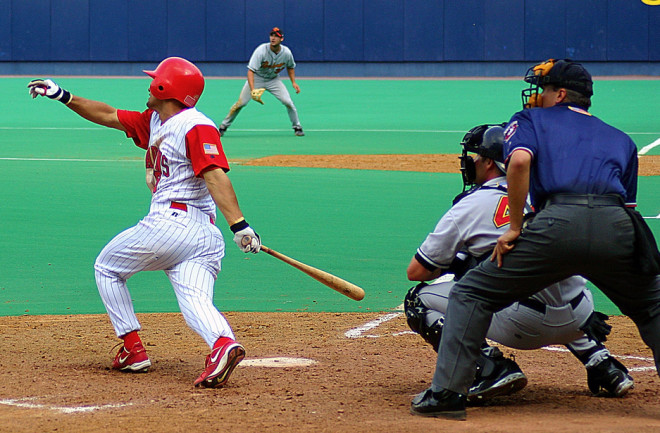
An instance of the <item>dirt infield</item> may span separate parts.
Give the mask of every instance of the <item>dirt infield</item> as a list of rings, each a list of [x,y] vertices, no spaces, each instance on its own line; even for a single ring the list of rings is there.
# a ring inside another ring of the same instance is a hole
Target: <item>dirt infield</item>
[[[247,356],[224,389],[197,389],[191,384],[201,371],[208,348],[185,324],[180,314],[139,314],[144,327],[141,333],[154,366],[145,374],[122,373],[110,370],[116,339],[106,315],[0,317],[3,353],[0,375],[0,431],[23,432],[193,432],[415,432],[433,431],[472,432],[657,432],[660,428],[660,380],[652,367],[650,351],[644,346],[631,322],[625,317],[613,317],[614,333],[606,345],[634,372],[635,388],[623,399],[591,397],[586,385],[586,372],[570,353],[545,350],[518,351],[502,348],[506,355],[514,355],[530,381],[527,387],[515,395],[493,399],[487,406],[468,408],[468,420],[464,422],[414,417],[407,412],[412,396],[430,385],[436,354],[417,336],[409,333],[402,313],[227,313],[239,340],[246,346]],[[254,366],[257,360],[278,357],[302,358],[315,361],[314,365],[298,367],[276,367]]]
[[[244,165],[265,166],[306,167],[356,169],[429,172],[459,173],[458,154],[441,154],[393,155],[386,154],[382,155],[277,155],[239,162]],[[660,156],[654,155],[648,155],[639,157],[639,176],[650,176],[660,174]]]

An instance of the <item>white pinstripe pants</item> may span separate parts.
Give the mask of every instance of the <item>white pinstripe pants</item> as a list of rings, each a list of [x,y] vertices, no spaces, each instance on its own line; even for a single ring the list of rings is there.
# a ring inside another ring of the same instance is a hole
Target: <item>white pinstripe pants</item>
[[[211,348],[220,336],[235,338],[228,322],[213,304],[214,284],[221,267],[221,260],[224,256],[225,243],[220,230],[206,218],[206,222],[197,215],[174,209],[169,209],[158,213],[150,213],[135,226],[120,233],[107,244],[96,259],[95,273],[98,289],[117,336],[122,336],[132,331],[141,329],[126,282],[134,274],[141,271],[164,270],[173,286],[181,312],[187,324],[202,337]]]

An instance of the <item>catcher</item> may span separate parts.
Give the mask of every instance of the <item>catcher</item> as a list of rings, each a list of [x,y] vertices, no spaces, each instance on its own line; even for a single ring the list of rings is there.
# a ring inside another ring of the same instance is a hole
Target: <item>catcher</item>
[[[507,188],[503,160],[503,129],[501,125],[480,125],[471,129],[462,140],[461,172],[464,184],[464,192],[455,198],[453,205],[418,249],[407,270],[408,278],[414,281],[429,281],[447,274],[455,274],[453,279],[419,284],[408,291],[404,305],[409,326],[437,350],[441,336],[450,290],[468,269],[489,257],[499,236],[507,229],[509,224]],[[593,394],[623,397],[633,386],[633,380],[624,366],[612,356],[603,344],[611,327],[605,323],[606,315],[594,312],[593,298],[582,277],[574,276],[550,286],[528,299],[516,303],[494,315],[486,338],[509,347],[520,349],[534,349],[553,344],[564,344],[586,366],[588,387]],[[478,362],[476,378],[468,392],[468,401],[510,394],[523,388],[528,380],[515,362],[505,358],[500,351],[484,342]],[[477,154],[474,159],[468,152]]]

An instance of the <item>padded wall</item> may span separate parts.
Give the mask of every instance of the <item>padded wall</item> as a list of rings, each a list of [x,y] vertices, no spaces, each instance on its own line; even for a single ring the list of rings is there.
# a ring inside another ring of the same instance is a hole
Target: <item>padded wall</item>
[[[292,47],[297,61],[330,62],[536,61],[551,57],[570,57],[583,61],[660,61],[660,6],[649,6],[638,0],[333,0],[139,0],[0,0],[0,61],[151,62],[173,55],[182,56],[198,62],[245,62],[256,45],[267,41],[269,29],[277,25],[285,30],[285,43]]]

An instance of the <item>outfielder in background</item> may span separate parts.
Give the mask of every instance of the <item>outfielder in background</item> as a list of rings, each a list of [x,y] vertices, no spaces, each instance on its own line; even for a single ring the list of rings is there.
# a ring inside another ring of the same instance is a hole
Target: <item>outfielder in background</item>
[[[440,339],[450,291],[465,272],[490,256],[499,236],[507,230],[509,222],[505,169],[503,162],[503,125],[485,125],[474,126],[462,139],[461,171],[464,184],[464,192],[455,198],[451,209],[443,216],[412,258],[407,271],[408,278],[413,281],[426,281],[410,289],[405,299],[404,308],[409,325],[437,350]],[[621,397],[633,387],[633,381],[625,367],[613,357],[601,342],[605,340],[610,328],[604,321],[606,316],[595,312],[592,296],[582,277],[573,276],[548,287],[530,298],[517,302],[494,315],[486,337],[503,345],[517,349],[533,349],[556,344],[564,344],[586,366],[588,387],[593,393]],[[527,379],[513,360],[504,358],[500,350],[490,346],[484,340],[478,360],[476,377],[468,391],[468,402],[515,393],[527,384]],[[454,274],[454,278],[431,281],[441,276]],[[474,158],[467,153],[477,154]]]
[[[660,371],[660,254],[650,230],[639,213],[635,211],[638,179],[638,157],[636,145],[629,136],[589,113],[594,88],[591,76],[583,66],[569,59],[559,60],[551,59],[529,68],[524,79],[530,86],[522,92],[524,109],[513,115],[504,133],[510,219],[508,228],[498,239],[492,256],[467,272],[451,289],[432,385],[412,402],[411,409],[415,414],[464,419],[467,392],[474,378],[481,345],[488,332],[493,314],[540,291],[549,285],[573,275],[581,275],[593,283],[625,314],[636,324],[643,340],[652,350],[657,371]],[[523,217],[528,195],[537,214],[523,223]]]
[[[145,112],[118,110],[104,103],[75,96],[50,80],[33,80],[27,86],[32,97],[43,96],[60,101],[83,118],[95,123],[123,131],[141,148],[146,149],[147,185],[152,192],[150,212],[135,226],[120,233],[104,247],[95,262],[95,275],[98,289],[116,333],[123,341],[123,346],[115,356],[112,368],[128,372],[146,372],[151,363],[138,334],[141,326],[136,316],[126,280],[139,271],[164,270],[173,286],[181,311],[188,325],[202,337],[211,349],[202,372],[194,382],[194,386],[221,387],[226,383],[232,371],[245,355],[245,348],[238,343],[228,322],[213,304],[214,283],[217,277],[225,249],[224,237],[214,223],[217,205],[234,233],[234,240],[242,251],[257,253],[260,249],[260,239],[243,217],[232,185],[226,173],[229,168],[215,123],[194,108],[204,89],[204,77],[195,65],[182,58],[172,57],[162,61],[154,71],[143,71],[153,79],[149,88],[150,94]]]
[[[275,96],[286,108],[296,136],[305,136],[299,120],[297,110],[286,87],[278,75],[285,68],[296,92],[300,94],[300,88],[295,80],[295,69],[296,65],[291,50],[280,43],[284,40],[284,34],[277,26],[270,31],[270,42],[259,45],[253,52],[248,64],[247,80],[243,87],[238,100],[231,108],[228,114],[219,127],[220,136],[223,136],[240,112],[252,99],[263,105],[261,97],[266,90]]]

